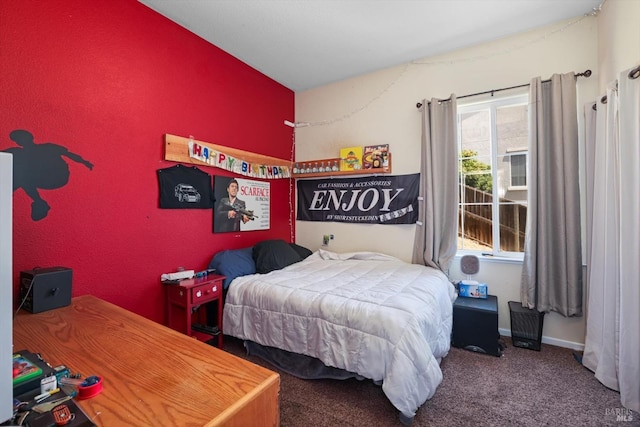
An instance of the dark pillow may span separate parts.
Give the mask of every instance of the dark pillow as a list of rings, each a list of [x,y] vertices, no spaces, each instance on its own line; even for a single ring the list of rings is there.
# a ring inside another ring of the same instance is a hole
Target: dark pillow
[[[302,258],[288,243],[283,240],[268,240],[257,243],[253,248],[253,258],[255,262],[257,272],[263,274],[274,270],[278,270],[302,260]]]
[[[312,255],[313,252],[307,248],[293,243],[288,244],[298,253],[302,259],[306,259],[308,256]]]
[[[227,289],[232,280],[238,277],[256,273],[256,266],[252,255],[254,250],[251,246],[247,248],[232,250],[224,250],[214,255],[210,263],[208,269],[216,269],[216,274],[227,276],[223,283],[223,288]]]

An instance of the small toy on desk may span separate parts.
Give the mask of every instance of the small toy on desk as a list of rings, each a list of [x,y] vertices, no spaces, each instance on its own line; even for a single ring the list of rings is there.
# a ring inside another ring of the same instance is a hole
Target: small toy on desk
[[[67,366],[61,365],[51,369],[50,376],[44,378],[53,378],[60,387],[38,394],[37,387],[14,398],[13,410],[14,414],[11,420],[12,425],[34,427],[76,426],[91,427],[97,427],[73,400],[78,394],[77,389],[84,387],[84,398],[93,397],[102,391],[102,378],[97,376],[82,379],[81,373],[71,374]],[[38,354],[33,354],[29,358],[34,361]],[[77,385],[68,385],[73,382]],[[52,384],[51,379],[47,384]],[[24,350],[23,355],[28,354]],[[38,384],[41,378],[37,378]],[[59,373],[60,377],[56,378]]]
[[[41,379],[40,384],[40,393],[45,393],[49,391],[53,390],[57,388],[57,377],[54,375],[52,375]]]
[[[42,374],[43,370],[33,362],[22,355],[18,353],[13,355],[13,384],[14,386],[22,383],[30,379],[37,377]]]
[[[86,378],[78,387],[78,399],[86,399],[91,398],[102,392],[103,388],[103,382],[102,377],[93,375]]]
[[[78,378],[61,378],[60,383],[62,387],[73,387],[77,388],[77,399],[87,399],[95,396],[101,392],[103,388],[103,379],[99,376],[93,375],[84,379]]]
[[[71,413],[69,409],[66,405],[60,405],[52,409],[52,412],[56,426],[62,426],[67,424],[74,419],[74,414]]]

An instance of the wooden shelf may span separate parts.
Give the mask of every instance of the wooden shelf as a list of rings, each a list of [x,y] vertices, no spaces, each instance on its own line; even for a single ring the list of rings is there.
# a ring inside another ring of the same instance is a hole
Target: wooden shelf
[[[192,140],[196,143],[217,152],[221,152],[247,162],[267,165],[291,167],[291,162],[287,160],[259,154],[247,151],[196,140]],[[191,139],[169,134],[165,134],[165,154],[164,159],[166,160],[184,163],[189,163],[197,165],[214,166],[194,158],[190,157],[189,152],[188,144]]]
[[[391,153],[388,153],[388,167],[384,168],[375,168],[341,171],[316,172],[306,173],[292,173],[292,177],[298,179],[321,177],[337,177],[342,176],[365,175],[388,174],[392,172],[392,161]],[[318,164],[318,168],[324,161],[325,166],[332,165],[336,162],[340,163],[340,158],[330,158],[328,159],[324,159],[296,162],[295,161],[294,166],[296,163],[300,166],[308,164]]]
[[[291,178],[300,179],[322,177],[338,177],[343,176],[389,174],[392,172],[392,158],[391,153],[388,153],[388,166],[384,168],[376,168],[341,171],[336,171],[305,173],[293,173],[293,168],[290,161],[273,157],[258,154],[201,141],[193,140],[193,141],[214,151],[221,152],[251,163],[256,163],[275,166],[283,166],[288,167],[291,172]],[[172,161],[207,166],[215,166],[210,164],[191,157],[190,158],[188,144],[191,139],[169,134],[165,134],[165,154],[164,159]],[[329,158],[295,162],[299,165],[313,164],[317,163],[319,167],[324,161],[325,167],[328,165],[340,164],[340,157]]]

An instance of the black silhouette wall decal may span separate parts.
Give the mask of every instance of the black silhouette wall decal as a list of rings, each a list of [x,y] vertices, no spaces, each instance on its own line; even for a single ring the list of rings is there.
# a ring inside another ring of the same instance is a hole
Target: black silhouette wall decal
[[[31,207],[31,217],[34,221],[38,221],[46,217],[50,209],[49,205],[40,195],[37,189],[44,189],[48,190],[61,188],[68,183],[70,174],[69,168],[63,156],[82,164],[92,171],[93,164],[87,161],[77,154],[71,152],[63,146],[52,143],[35,144],[33,135],[29,131],[18,129],[9,133],[10,139],[20,146],[1,150],[13,154],[13,192],[21,187],[33,201]]]

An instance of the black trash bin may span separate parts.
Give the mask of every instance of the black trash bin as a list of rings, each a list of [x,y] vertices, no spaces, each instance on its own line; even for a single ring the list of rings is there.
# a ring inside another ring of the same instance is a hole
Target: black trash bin
[[[510,313],[512,346],[540,351],[543,327],[544,313],[536,310],[527,308],[522,306],[521,302],[510,301],[508,302]]]

